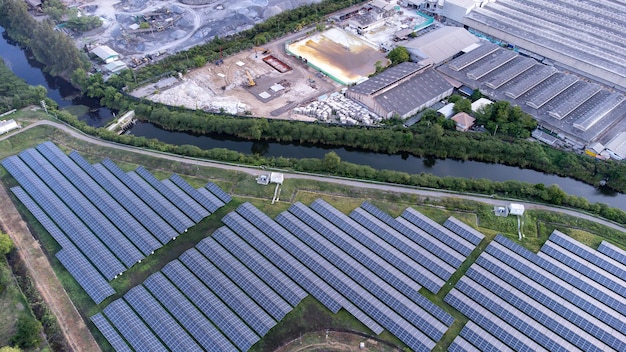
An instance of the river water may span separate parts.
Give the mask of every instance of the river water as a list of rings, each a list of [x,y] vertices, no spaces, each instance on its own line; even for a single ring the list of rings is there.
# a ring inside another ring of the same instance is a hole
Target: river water
[[[134,135],[157,139],[169,144],[191,144],[204,149],[217,148],[225,148],[248,154],[254,153],[266,156],[278,156],[302,158],[323,158],[326,153],[333,149],[345,161],[363,165],[368,165],[376,169],[386,169],[414,173],[429,173],[442,177],[446,176],[472,178],[483,178],[496,181],[516,180],[535,184],[540,183],[547,185],[556,184],[568,194],[585,197],[591,202],[601,202],[626,211],[626,195],[596,188],[576,180],[510,166],[471,161],[445,160],[422,158],[402,154],[390,155],[351,149],[270,142],[253,142],[220,135],[198,135],[163,130],[149,123],[138,123],[129,131]],[[64,108],[80,106],[89,110],[78,118],[95,127],[103,126],[113,119],[113,111],[100,106],[98,100],[82,96],[67,82],[44,73],[40,64],[34,60],[28,50],[23,50],[7,38],[4,30],[0,27],[2,34],[0,38],[0,55],[14,73],[32,85],[42,85],[48,89],[48,96]]]

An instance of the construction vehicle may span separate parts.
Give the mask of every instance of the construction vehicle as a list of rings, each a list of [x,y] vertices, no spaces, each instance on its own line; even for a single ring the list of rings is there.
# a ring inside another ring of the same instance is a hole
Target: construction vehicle
[[[248,78],[248,85],[251,87],[255,86],[256,84],[252,76],[248,70],[245,70],[246,74]]]
[[[263,55],[267,55],[271,54],[271,50],[260,47],[254,47],[255,54],[255,58],[259,57],[258,56],[258,55],[259,50],[262,54]]]
[[[222,47],[220,47],[220,55],[219,59],[215,61],[215,65],[219,66],[219,65],[223,64],[224,61],[223,60]]]

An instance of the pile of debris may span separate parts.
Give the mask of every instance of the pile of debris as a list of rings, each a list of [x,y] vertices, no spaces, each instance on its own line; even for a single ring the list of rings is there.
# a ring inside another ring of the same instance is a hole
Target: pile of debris
[[[370,125],[378,123],[383,119],[372,112],[364,106],[346,97],[339,92],[335,92],[328,96],[325,95],[303,107],[298,107],[294,108],[294,113],[302,115],[314,117],[321,121],[335,123],[337,122],[342,124],[353,125],[361,124],[364,125]]]

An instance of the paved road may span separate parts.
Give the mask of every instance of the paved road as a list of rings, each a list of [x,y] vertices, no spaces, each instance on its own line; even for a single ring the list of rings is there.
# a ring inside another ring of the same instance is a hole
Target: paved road
[[[287,178],[307,179],[316,181],[327,182],[363,188],[402,193],[414,194],[426,197],[434,198],[451,197],[471,200],[494,205],[503,205],[509,203],[509,200],[496,199],[486,196],[454,193],[442,191],[420,189],[390,184],[361,181],[339,177],[321,176],[311,174],[293,173],[284,170]],[[65,132],[78,139],[98,145],[166,159],[178,162],[238,171],[254,175],[258,175],[261,171],[257,168],[190,158],[171,154],[156,152],[121,144],[113,143],[92,137],[64,124],[45,120],[41,120],[26,127],[21,131],[41,125],[53,126]],[[596,222],[620,231],[626,232],[626,228],[613,222],[574,210],[522,201],[514,201],[523,205],[528,209],[539,209],[557,212]],[[1,141],[9,136],[0,138]]]

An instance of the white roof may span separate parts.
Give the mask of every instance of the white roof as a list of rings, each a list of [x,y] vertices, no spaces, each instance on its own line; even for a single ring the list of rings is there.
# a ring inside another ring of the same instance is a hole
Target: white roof
[[[270,87],[271,90],[275,92],[277,92],[284,89],[285,88],[281,85],[277,83]]]
[[[508,208],[509,208],[509,214],[512,215],[523,215],[525,208],[524,210],[524,205],[515,203],[511,203]]]
[[[472,111],[476,112],[477,111],[485,106],[489,105],[493,103],[491,100],[485,98],[481,98],[471,104],[471,107]]]
[[[94,54],[104,61],[111,58],[119,56],[119,54],[115,51],[109,47],[105,45],[102,45],[92,49],[92,53]]]
[[[117,60],[115,60],[105,65],[105,69],[111,72],[116,73],[128,68],[124,62]]]
[[[405,44],[406,48],[413,53],[423,58],[431,58],[435,64],[441,63],[479,41],[479,39],[461,27],[456,27],[446,26],[411,40]]]
[[[597,153],[601,153],[605,148],[602,144],[598,142],[594,142],[588,146],[588,149],[592,150]]]
[[[613,139],[607,143],[605,147],[612,152],[622,158],[626,158],[626,131],[623,131],[616,135]]]
[[[270,181],[271,183],[275,183],[282,184],[284,180],[284,174],[280,173],[272,172],[270,174]]]
[[[445,106],[438,110],[438,112],[445,116],[446,118],[450,118],[453,114],[454,113],[453,110],[455,104],[453,103],[448,103],[450,104],[446,104]]]
[[[264,99],[266,99],[272,96],[270,95],[272,94],[270,94],[265,91],[264,91],[260,93],[259,92],[259,96]]]
[[[8,132],[14,129],[20,128],[19,127],[15,120],[11,119],[10,120],[2,121],[0,121],[0,135]]]

